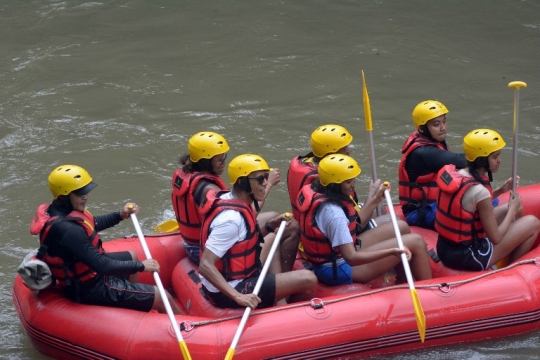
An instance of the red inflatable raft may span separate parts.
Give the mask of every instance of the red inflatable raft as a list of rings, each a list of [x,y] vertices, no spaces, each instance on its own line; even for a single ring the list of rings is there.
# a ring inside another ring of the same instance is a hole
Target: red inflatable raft
[[[291,304],[252,312],[236,347],[234,359],[310,359],[347,358],[392,353],[462,342],[509,336],[540,329],[540,248],[535,247],[529,254],[503,269],[472,273],[452,271],[432,261],[434,279],[414,283],[426,318],[425,344],[420,341],[408,285],[385,284],[384,280],[365,285],[358,284],[334,287],[318,286],[316,298],[309,302]],[[17,275],[11,294],[22,324],[33,344],[42,354],[61,359],[181,359],[182,355],[172,326],[167,315],[154,312],[146,313],[122,309],[77,304],[66,299],[58,289],[48,289],[37,292],[29,290]],[[177,302],[187,315],[175,317],[192,359],[224,359],[239,325],[243,310],[225,310],[214,307],[201,294],[196,269],[185,256],[179,232],[146,236],[151,254],[161,263],[161,281],[174,295]],[[526,213],[540,215],[540,184],[519,188]],[[142,259],[143,253],[136,236],[107,242],[104,247],[110,251],[134,249]],[[436,232],[413,228],[424,236],[430,250],[434,250]],[[153,283],[152,275],[144,273],[139,277],[142,282]],[[307,265],[298,259],[295,266],[300,267]]]

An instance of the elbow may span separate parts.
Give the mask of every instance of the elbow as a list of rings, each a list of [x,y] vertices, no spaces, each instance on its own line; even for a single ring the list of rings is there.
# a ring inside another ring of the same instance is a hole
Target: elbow
[[[199,266],[199,273],[206,278],[208,273],[208,268],[206,264],[201,260]]]

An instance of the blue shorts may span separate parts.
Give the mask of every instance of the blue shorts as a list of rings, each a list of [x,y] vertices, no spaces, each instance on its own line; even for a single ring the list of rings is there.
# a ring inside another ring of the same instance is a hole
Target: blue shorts
[[[185,248],[187,256],[194,262],[197,264],[201,263],[200,262],[200,246],[195,246],[187,244],[184,240],[183,244]]]
[[[313,264],[313,270],[319,281],[327,285],[334,286],[336,285],[351,284],[353,283],[352,278],[352,267],[344,261],[341,265],[337,265],[336,270],[338,278],[334,279],[334,275],[333,266],[329,266],[317,265]]]
[[[408,225],[413,226],[418,226],[434,230],[435,219],[436,215],[436,206],[437,208],[436,202],[430,204],[426,207],[425,220],[425,225],[423,222],[420,215],[420,209],[415,210],[405,215],[406,221]],[[492,206],[495,207],[499,204],[499,199],[497,198],[492,200]]]

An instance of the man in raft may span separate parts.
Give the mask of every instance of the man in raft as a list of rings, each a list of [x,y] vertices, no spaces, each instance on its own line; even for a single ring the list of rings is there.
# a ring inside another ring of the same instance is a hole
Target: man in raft
[[[268,259],[267,256],[275,237],[271,236],[283,220],[290,222],[292,218],[286,214],[281,214],[269,220],[260,228],[252,204],[264,200],[270,169],[265,160],[258,155],[244,154],[233,159],[228,166],[229,183],[233,185],[232,191],[210,191],[202,205],[204,217],[202,228],[201,241],[202,254],[199,269],[203,289],[212,303],[223,308],[235,308],[250,307],[251,309],[269,307],[273,305],[310,299],[317,284],[317,279],[311,271],[305,270],[282,272],[279,247],[273,259]],[[272,261],[268,273],[265,277],[258,295],[252,294],[262,266],[267,261]]]

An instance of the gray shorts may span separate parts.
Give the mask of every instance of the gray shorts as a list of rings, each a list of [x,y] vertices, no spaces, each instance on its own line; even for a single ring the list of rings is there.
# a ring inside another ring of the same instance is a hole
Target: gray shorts
[[[127,280],[127,275],[122,277],[98,275],[87,283],[81,283],[80,302],[86,304],[125,308],[147,312],[151,310],[155,299],[155,287],[151,285],[139,283],[133,283]],[[113,253],[107,253],[108,256],[118,260],[131,260],[130,252],[117,252]]]

